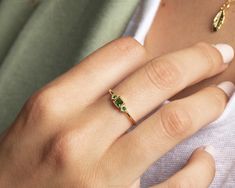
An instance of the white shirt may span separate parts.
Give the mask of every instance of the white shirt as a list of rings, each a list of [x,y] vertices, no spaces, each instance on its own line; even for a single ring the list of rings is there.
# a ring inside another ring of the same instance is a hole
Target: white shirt
[[[216,162],[216,175],[214,180],[210,187],[213,188],[219,188],[223,187],[230,188],[235,187],[235,92],[229,102],[224,112],[221,117],[214,122],[209,125],[187,140],[182,143],[178,145],[159,160],[154,163],[144,174],[141,179],[141,188],[146,188],[155,184],[157,184],[167,179],[181,168],[186,162],[190,156],[193,150],[201,146],[208,145],[214,146],[216,150],[216,154],[215,158]],[[141,0],[131,20],[130,21],[124,34],[125,36],[130,35],[132,36],[142,44],[143,44],[147,33],[149,30],[159,6],[161,0]]]

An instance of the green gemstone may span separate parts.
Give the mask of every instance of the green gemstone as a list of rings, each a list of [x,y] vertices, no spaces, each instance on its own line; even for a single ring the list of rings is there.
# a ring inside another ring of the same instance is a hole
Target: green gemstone
[[[115,99],[114,103],[118,108],[122,108],[121,107],[124,103],[122,99],[119,97]]]
[[[115,100],[116,100],[118,96],[116,95],[112,95],[112,99]]]
[[[121,109],[122,112],[124,112],[128,109],[124,106],[122,106]]]

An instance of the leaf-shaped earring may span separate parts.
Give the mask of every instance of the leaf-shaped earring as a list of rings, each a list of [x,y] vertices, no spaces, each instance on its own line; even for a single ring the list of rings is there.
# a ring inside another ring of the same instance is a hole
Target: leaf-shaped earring
[[[214,19],[213,20],[213,31],[215,32],[219,30],[222,26],[224,24],[225,18],[225,10],[223,10],[221,9],[216,15]]]
[[[226,14],[226,10],[230,8],[231,3],[235,2],[235,0],[227,0],[222,6],[220,9],[220,10],[216,15],[213,20],[212,30],[215,32],[219,30],[222,26],[224,23]]]

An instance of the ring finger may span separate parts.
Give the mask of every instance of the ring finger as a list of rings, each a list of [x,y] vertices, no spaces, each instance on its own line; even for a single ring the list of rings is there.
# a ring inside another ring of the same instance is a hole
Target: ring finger
[[[113,176],[107,177],[112,184],[116,184],[120,182],[130,183],[143,174],[146,169],[155,161],[157,160],[176,145],[196,132],[204,126],[215,120],[223,111],[226,105],[227,98],[234,92],[234,85],[230,82],[225,82],[215,87],[208,87],[188,97],[174,101],[164,106],[158,111],[145,120],[134,130],[122,136],[111,146],[102,159],[102,168],[108,176],[109,173]],[[117,176],[118,172],[123,172]]]
[[[228,64],[232,59],[234,54],[232,48],[226,44],[221,44],[214,46],[204,43],[200,43],[191,47],[153,60],[138,70],[128,77],[113,89],[115,93],[116,93],[122,97],[127,107],[130,114],[135,121],[138,121],[147,115],[164,101],[186,87],[203,79],[210,77],[223,71],[227,68]],[[131,125],[131,121],[116,109],[110,101],[110,95],[106,95],[95,103],[85,111],[85,114],[94,114],[94,126],[89,119],[89,126],[96,127],[94,134],[90,134],[93,139],[99,140],[103,137],[106,138],[103,145],[104,148],[108,147],[114,140],[125,132]]]

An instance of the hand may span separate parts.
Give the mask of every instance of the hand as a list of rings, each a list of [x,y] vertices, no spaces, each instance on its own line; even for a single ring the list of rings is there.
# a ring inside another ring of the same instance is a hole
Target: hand
[[[233,51],[229,46],[223,45],[212,46],[205,43],[200,43],[186,49],[157,58],[150,57],[143,47],[131,38],[124,38],[115,41],[103,47],[85,59],[78,65],[43,88],[28,100],[17,119],[1,138],[0,147],[0,187],[27,187],[42,188],[59,187],[63,188],[74,187],[84,188],[91,187],[99,188],[112,187],[138,187],[140,177],[149,166],[177,144],[193,134],[201,128],[214,120],[223,112],[228,98],[230,83],[228,82],[221,85],[208,87],[188,97],[169,103],[150,115],[152,111],[164,101],[186,87],[223,71],[228,67],[228,63],[233,57]],[[210,146],[196,150],[185,167],[169,179],[156,187],[208,187],[214,177],[215,167]],[[126,132],[132,125],[131,121],[113,105],[110,99],[109,88],[123,97],[129,112],[134,119],[140,122],[138,126],[130,132]]]

